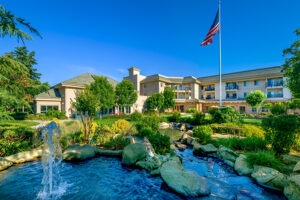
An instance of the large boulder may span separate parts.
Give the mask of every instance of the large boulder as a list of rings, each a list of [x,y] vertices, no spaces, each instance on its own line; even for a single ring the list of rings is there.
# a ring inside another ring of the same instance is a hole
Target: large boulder
[[[159,129],[165,129],[170,128],[170,124],[165,122],[162,122],[161,124],[160,122]]]
[[[147,152],[147,150],[144,144],[138,143],[133,143],[135,144],[130,144],[125,147],[122,154],[122,164],[129,166],[133,165],[138,161],[146,158]]]
[[[42,155],[43,150],[41,149],[34,149],[30,151],[26,151],[22,152],[12,155],[5,157],[5,159],[16,164],[27,162],[33,161],[39,159]]]
[[[251,175],[252,179],[253,177],[259,185],[272,189],[280,191],[284,191],[283,190],[287,183],[287,179],[286,175],[283,174],[276,170],[275,169],[263,166],[259,166],[255,165],[254,168],[253,172]]]
[[[0,157],[0,171],[4,170],[12,166],[13,164],[14,163],[4,158]]]
[[[288,198],[286,199],[293,200],[299,200],[300,196],[300,176],[299,174],[297,175],[293,175],[289,177],[288,182],[288,183],[284,189],[284,195]]]
[[[74,144],[76,145],[71,145],[64,150],[63,155],[63,159],[66,161],[68,161],[73,162],[80,161],[95,157],[98,150],[98,148],[94,146],[88,145],[84,145]]]
[[[221,145],[220,146],[218,150],[218,154],[220,158],[224,160],[224,162],[232,167],[234,167],[236,159],[240,156],[237,153],[230,149]]]
[[[216,155],[216,153],[218,149],[212,144],[208,144],[204,145],[196,144],[195,146],[194,144],[193,152],[194,154],[199,155],[206,156],[210,156],[215,157]]]
[[[300,161],[298,162],[297,163],[294,168],[293,171],[293,173],[298,174],[300,174]]]
[[[163,180],[168,186],[169,187],[176,192],[184,196],[196,197],[197,196],[209,195],[210,193],[210,189],[204,178],[200,176],[195,172],[193,171],[188,171],[184,169],[183,168],[180,163],[174,160],[170,160],[170,161],[164,163],[161,168],[160,171],[161,176]]]
[[[246,161],[246,156],[242,154],[240,154],[240,156],[236,159],[235,163],[234,168],[239,175],[251,175],[251,174],[253,171],[253,167],[250,167]]]
[[[144,160],[138,160],[140,161],[136,162],[136,166],[141,167],[141,168],[145,169],[150,172],[154,170],[155,170],[160,167],[162,163],[158,157],[154,156],[152,157],[148,157],[148,158]]]

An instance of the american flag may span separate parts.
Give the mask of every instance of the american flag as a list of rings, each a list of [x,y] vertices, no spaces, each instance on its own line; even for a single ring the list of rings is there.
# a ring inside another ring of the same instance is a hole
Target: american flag
[[[214,35],[218,32],[220,28],[219,17],[219,10],[218,10],[213,23],[209,30],[209,31],[206,36],[202,43],[201,42],[201,46],[205,46],[211,44],[213,41],[213,39],[212,39]]]

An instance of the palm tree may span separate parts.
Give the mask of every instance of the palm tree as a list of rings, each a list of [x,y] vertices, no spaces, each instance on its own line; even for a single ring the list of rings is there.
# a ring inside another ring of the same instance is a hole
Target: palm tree
[[[35,34],[41,38],[43,38],[42,37],[38,31],[30,25],[30,23],[21,18],[16,16],[7,10],[1,5],[0,6],[0,34],[2,38],[6,36],[10,36],[17,37],[18,42],[20,40],[24,43],[25,40],[31,40],[32,38],[29,34],[23,31],[18,28],[19,25],[26,26],[24,27],[28,28],[31,33]]]

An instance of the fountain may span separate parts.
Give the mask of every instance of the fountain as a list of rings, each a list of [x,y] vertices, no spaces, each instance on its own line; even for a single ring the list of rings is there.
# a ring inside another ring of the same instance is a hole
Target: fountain
[[[42,160],[43,172],[43,177],[42,182],[43,188],[38,194],[38,199],[55,199],[63,193],[62,188],[60,185],[62,183],[60,175],[60,167],[62,159],[62,152],[61,148],[59,144],[59,137],[61,133],[60,129],[55,122],[51,122],[42,129],[42,135],[44,143],[43,148]]]

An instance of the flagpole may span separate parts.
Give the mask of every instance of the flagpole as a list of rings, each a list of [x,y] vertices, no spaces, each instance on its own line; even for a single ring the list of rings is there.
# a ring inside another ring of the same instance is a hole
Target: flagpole
[[[222,105],[222,53],[221,48],[222,50],[221,41],[221,0],[218,1],[219,17],[219,28],[220,26],[219,31],[219,106],[221,109]]]

